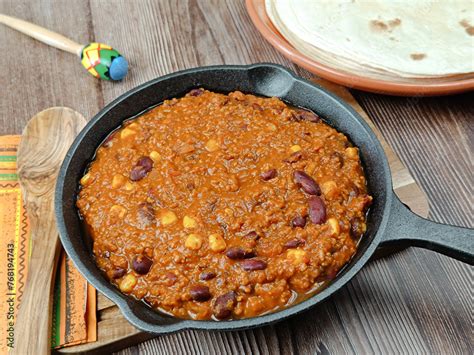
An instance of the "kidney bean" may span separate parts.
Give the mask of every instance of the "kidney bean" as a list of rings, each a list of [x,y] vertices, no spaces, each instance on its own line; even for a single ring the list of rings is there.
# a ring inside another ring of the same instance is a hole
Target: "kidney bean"
[[[295,228],[297,227],[304,228],[306,224],[306,218],[301,216],[297,216],[293,218],[291,222],[291,226]]]
[[[204,92],[205,91],[201,88],[195,88],[197,89],[193,89],[187,94],[190,96],[199,96],[203,94]]]
[[[155,211],[152,204],[148,202],[143,202],[145,203],[141,203],[138,207],[138,215],[139,219],[143,224],[147,225],[155,221],[156,220]]]
[[[169,285],[170,285],[174,284],[177,280],[178,278],[175,274],[171,272],[167,272],[165,275],[165,276],[167,280]]]
[[[153,263],[153,260],[152,260],[146,256],[142,255],[139,255],[134,258],[132,262],[132,267],[135,272],[142,275],[147,274],[151,267]]]
[[[108,135],[107,137],[102,144],[102,146],[107,148],[111,146],[111,142],[115,135],[116,135],[116,131]]]
[[[309,208],[309,217],[312,223],[317,224],[321,224],[325,222],[326,220],[326,209],[324,201],[318,196],[310,196],[308,200]]]
[[[371,205],[372,203],[372,197],[366,194],[365,194],[363,195],[362,196],[362,208],[361,210],[365,212]]]
[[[327,270],[317,277],[315,281],[318,282],[325,282],[330,281],[336,278],[337,274],[338,274],[338,270],[333,268],[328,268]]]
[[[316,123],[320,121],[320,117],[316,114],[313,112],[301,109],[299,109],[292,113],[293,118],[298,121],[302,121],[303,120]]]
[[[134,168],[131,170],[130,175],[130,180],[135,181],[141,180],[142,179],[152,170],[153,166],[153,161],[151,158],[144,156],[139,159],[136,164]]]
[[[220,319],[224,319],[229,317],[232,313],[237,301],[236,293],[233,290],[227,293],[220,296],[216,298],[214,305],[214,314],[216,318]]]
[[[212,296],[210,292],[208,287],[203,285],[198,285],[191,287],[190,292],[191,298],[196,301],[199,302],[204,302],[210,299]]]
[[[267,171],[261,173],[260,176],[262,180],[267,181],[272,179],[276,177],[277,175],[277,170],[275,169],[271,169]]]
[[[318,276],[315,280],[315,282],[325,282],[330,281],[336,278],[337,274],[338,273],[336,269],[330,269],[328,270],[327,270]]]
[[[152,170],[154,162],[153,161],[150,157],[146,156],[142,156],[137,162],[136,165],[144,168],[146,172],[148,172]]]
[[[267,265],[268,264],[264,261],[259,259],[245,259],[247,260],[243,260],[240,264],[245,271],[249,271],[262,270],[266,269]]]
[[[144,178],[147,174],[147,172],[141,167],[135,167],[131,170],[130,175],[130,180],[134,181],[138,181]]]
[[[348,198],[348,202],[350,202],[360,194],[360,189],[353,183],[349,183],[348,189],[349,191]]]
[[[227,105],[230,101],[231,100],[227,97],[222,101],[221,106],[223,106]]]
[[[314,179],[307,174],[303,171],[295,171],[294,174],[294,179],[297,184],[297,185],[301,186],[302,190],[308,194],[311,195],[319,195],[321,194],[321,190],[319,186],[314,180]]]
[[[243,237],[251,240],[257,240],[261,237],[254,231],[252,231],[250,232]]]
[[[343,155],[339,152],[335,152],[331,154],[331,163],[336,167],[339,169],[343,167],[344,163],[344,160]]]
[[[359,238],[361,234],[360,231],[360,222],[358,218],[353,217],[350,221],[350,235],[354,238]]]
[[[305,240],[301,239],[294,239],[285,243],[284,246],[289,249],[296,248],[300,246],[305,244]]]
[[[251,258],[255,256],[255,252],[251,250],[246,250],[241,247],[230,247],[226,252],[226,256],[231,259],[236,260]]]
[[[200,275],[200,280],[206,280],[204,281],[210,280],[216,277],[216,273],[211,271],[205,271],[207,272],[202,272]]]
[[[121,278],[123,276],[127,273],[127,270],[123,268],[118,267],[114,269],[113,272],[112,278],[115,279]]]
[[[301,150],[290,155],[291,156],[283,161],[291,164],[300,161],[303,156]]]

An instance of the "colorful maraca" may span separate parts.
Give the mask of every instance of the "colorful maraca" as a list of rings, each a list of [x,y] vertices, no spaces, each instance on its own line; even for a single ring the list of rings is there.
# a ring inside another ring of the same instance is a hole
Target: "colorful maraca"
[[[61,35],[31,23],[12,17],[0,14],[0,22],[40,41],[57,48],[75,54],[79,56],[82,64],[90,74],[98,78],[109,80],[120,80],[124,78],[128,71],[128,64],[125,58],[118,53],[115,49],[107,45],[99,43],[91,43],[87,45],[81,45]]]

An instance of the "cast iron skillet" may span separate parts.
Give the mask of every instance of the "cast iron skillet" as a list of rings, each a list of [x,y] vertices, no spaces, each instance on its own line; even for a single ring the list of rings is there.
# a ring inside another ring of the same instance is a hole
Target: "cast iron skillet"
[[[183,329],[218,329],[225,330],[250,328],[281,320],[314,306],[340,289],[364,266],[377,248],[389,248],[413,245],[431,249],[461,260],[472,265],[474,261],[473,230],[435,223],[419,217],[408,210],[393,193],[390,171],[382,147],[372,131],[364,121],[348,104],[322,88],[296,76],[284,67],[272,64],[256,64],[248,66],[220,66],[196,68],[167,75],[148,82],[124,94],[101,110],[88,124],[75,140],[62,165],[56,186],[55,207],[58,228],[63,246],[79,270],[92,285],[118,305],[126,318],[135,326],[145,331],[156,333],[168,333]],[[96,149],[108,134],[120,125],[124,119],[131,117],[167,99],[182,96],[196,86],[219,92],[239,91],[265,96],[276,96],[294,105],[310,109],[322,116],[326,122],[347,135],[359,149],[367,177],[369,190],[374,199],[368,217],[368,228],[353,259],[324,290],[303,302],[278,312],[248,319],[225,321],[201,321],[183,320],[158,313],[146,305],[123,294],[106,280],[94,262],[90,248],[83,234],[75,205],[78,182]]]

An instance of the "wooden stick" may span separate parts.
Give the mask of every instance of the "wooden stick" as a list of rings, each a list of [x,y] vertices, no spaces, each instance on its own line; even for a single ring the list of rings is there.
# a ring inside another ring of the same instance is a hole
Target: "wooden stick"
[[[2,14],[0,14],[0,22],[14,29],[38,40],[49,45],[57,48],[80,56],[84,46],[73,41],[64,36],[29,22],[21,20],[20,19]]]

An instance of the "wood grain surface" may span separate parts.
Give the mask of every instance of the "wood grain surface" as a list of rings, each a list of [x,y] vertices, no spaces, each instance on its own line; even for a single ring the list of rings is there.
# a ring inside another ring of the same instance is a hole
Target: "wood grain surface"
[[[46,1],[0,0],[0,12],[34,22],[83,43],[95,40],[107,43],[118,49],[130,62],[130,74],[121,84],[98,81],[88,75],[74,56],[51,48],[4,27],[0,27],[1,71],[0,134],[19,133],[31,115],[47,107],[57,105],[72,107],[89,118],[102,106],[129,89],[152,78],[181,69],[210,64],[241,64],[266,61],[283,64],[305,78],[312,78],[311,74],[293,65],[275,51],[253,28],[241,0],[162,1],[102,0],[78,1],[68,0]],[[430,353],[447,354],[472,353],[472,302],[473,268],[428,250],[410,248],[397,254],[371,262],[343,289],[333,297],[310,311],[284,322],[253,330],[237,332],[216,332],[188,331],[159,337],[123,351],[122,354],[153,353],[314,353],[327,354],[350,353]],[[473,227],[472,162],[474,99],[472,93],[442,98],[398,98],[353,91],[355,97],[428,195],[432,220]]]
[[[124,348],[138,343],[153,337],[153,335],[144,333],[135,328],[126,321],[117,306],[103,295],[98,293],[98,338],[96,342],[63,348],[58,352],[65,353],[87,352],[99,354],[110,351]],[[428,215],[428,202],[424,193],[416,183],[413,178],[390,147],[387,144],[379,132],[370,120],[365,112],[346,88],[340,86],[326,81],[319,78],[314,78],[313,81],[343,98],[369,123],[376,132],[384,148],[392,173],[394,190],[404,203],[408,205],[413,211],[425,217]]]
[[[37,113],[28,123],[23,131],[17,155],[18,176],[30,223],[31,233],[31,253],[29,261],[29,269],[15,328],[15,345],[13,353],[20,355],[34,353],[42,355],[50,353],[51,345],[51,329],[53,280],[60,253],[60,243],[54,215],[54,189],[59,169],[73,140],[86,124],[84,117],[75,111],[64,107],[54,107]]]

